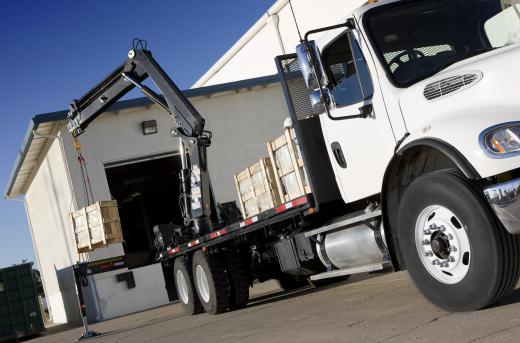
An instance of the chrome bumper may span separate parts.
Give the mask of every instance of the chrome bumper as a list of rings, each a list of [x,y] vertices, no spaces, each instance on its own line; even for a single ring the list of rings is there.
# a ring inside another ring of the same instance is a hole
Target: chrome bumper
[[[483,189],[487,199],[493,208],[497,216],[508,232],[512,234],[520,234],[520,179],[516,179]]]

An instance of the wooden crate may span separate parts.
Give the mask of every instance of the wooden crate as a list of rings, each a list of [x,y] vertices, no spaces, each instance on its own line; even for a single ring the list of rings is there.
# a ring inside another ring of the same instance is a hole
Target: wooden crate
[[[312,192],[310,187],[304,166],[301,149],[296,139],[295,132],[293,128],[284,129],[284,135],[274,140],[267,143],[267,147],[274,170],[275,178],[280,198],[284,203]]]
[[[80,210],[70,213],[71,224],[74,231],[78,253],[90,251],[101,247],[105,247],[111,244],[119,243],[123,241],[121,225],[118,208],[117,201],[101,201],[95,203]]]
[[[239,173],[234,175],[235,182],[237,189],[241,211],[244,218],[249,218],[259,213],[275,207],[280,204],[279,192],[275,181],[274,172],[269,158],[262,158],[259,162],[249,167],[245,170]]]

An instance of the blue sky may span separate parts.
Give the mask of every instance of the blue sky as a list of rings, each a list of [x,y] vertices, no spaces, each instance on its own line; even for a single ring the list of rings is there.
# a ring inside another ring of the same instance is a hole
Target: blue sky
[[[0,12],[0,126],[0,183],[2,195],[30,118],[36,114],[66,109],[71,100],[79,97],[105,76],[124,60],[134,37],[145,38],[148,42],[148,48],[181,89],[188,88],[273,4],[275,0],[236,0],[206,1],[155,0],[139,1],[135,0],[87,1],[54,0],[44,1],[16,0],[3,0]],[[0,267],[8,266],[24,259],[35,260],[34,252],[22,202],[7,201],[2,198],[0,202]]]

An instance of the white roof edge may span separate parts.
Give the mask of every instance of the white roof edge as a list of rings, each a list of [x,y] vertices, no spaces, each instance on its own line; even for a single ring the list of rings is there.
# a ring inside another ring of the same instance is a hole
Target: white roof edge
[[[231,48],[204,74],[193,84],[191,88],[195,88],[202,87],[214,76],[255,36],[262,29],[269,23],[269,17],[279,12],[288,4],[290,0],[279,0],[272,5],[269,9]]]

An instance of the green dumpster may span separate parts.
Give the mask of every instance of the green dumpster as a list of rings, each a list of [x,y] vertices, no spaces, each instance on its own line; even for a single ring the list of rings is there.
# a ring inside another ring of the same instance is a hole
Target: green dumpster
[[[32,267],[33,263],[25,263],[0,270],[0,342],[11,340],[18,338],[34,335],[44,330],[44,326],[40,309],[36,288],[36,281],[33,274]]]

